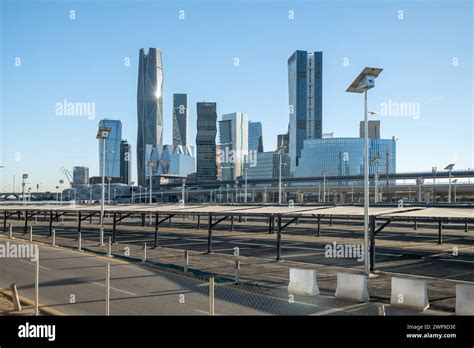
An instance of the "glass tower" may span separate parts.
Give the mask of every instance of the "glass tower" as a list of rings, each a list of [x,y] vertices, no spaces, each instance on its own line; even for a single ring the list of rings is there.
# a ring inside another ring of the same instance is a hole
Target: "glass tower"
[[[148,52],[146,55],[144,49],[140,49],[139,56],[139,68],[138,77],[137,100],[138,131],[137,138],[137,163],[138,185],[145,186],[147,169],[146,164],[150,151],[149,149],[156,145],[162,145],[163,125],[163,108],[162,104],[163,86],[163,75],[161,51],[155,48],[149,48]]]
[[[187,146],[187,135],[188,113],[188,98],[187,94],[173,94],[173,145],[180,145]]]
[[[290,116],[289,133],[289,150],[291,161],[290,171],[292,175],[298,165],[304,140],[322,138],[322,52],[311,52],[296,50],[288,60],[289,115]]]
[[[264,152],[263,147],[263,137],[262,126],[261,122],[253,122],[249,121],[248,130],[249,134],[248,137],[249,137],[248,144],[248,150],[251,151],[260,152]]]
[[[104,157],[105,154],[105,169],[104,176],[107,177],[120,177],[120,162],[121,149],[122,129],[122,125],[120,120],[103,119],[99,123],[99,127],[110,128],[110,132],[109,136],[105,141],[105,153],[104,155],[102,140],[99,143],[99,160],[100,176],[102,176],[103,171]]]
[[[216,103],[208,102],[197,102],[197,124],[196,147],[196,162],[197,164],[196,177],[198,181],[213,181],[217,178],[216,155],[217,114],[216,111]]]

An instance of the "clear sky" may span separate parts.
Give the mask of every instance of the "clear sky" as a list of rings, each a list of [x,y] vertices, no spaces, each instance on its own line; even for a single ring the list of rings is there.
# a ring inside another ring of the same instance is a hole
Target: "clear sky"
[[[359,121],[363,119],[363,99],[361,95],[345,93],[345,89],[366,65],[385,68],[369,95],[369,111],[380,111],[384,103],[415,103],[415,115],[396,115],[395,109],[388,115],[379,115],[382,138],[397,137],[397,171],[431,170],[432,165],[441,168],[454,161],[457,169],[473,167],[473,6],[471,1],[137,1],[41,1],[1,0],[1,166],[1,190],[11,190],[14,173],[18,190],[22,173],[29,173],[29,186],[36,188],[36,183],[42,183],[41,190],[53,190],[62,176],[58,167],[89,166],[91,175],[98,175],[98,142],[95,138],[99,120],[104,117],[121,119],[123,126],[123,137],[130,141],[135,160],[137,123],[136,104],[138,53],[140,48],[156,47],[162,50],[164,74],[164,143],[172,143],[172,93],[188,93],[190,102],[189,138],[192,146],[195,142],[196,101],[216,101],[218,115],[238,111],[247,112],[250,119],[262,122],[265,151],[275,149],[277,134],[286,132],[288,124],[287,58],[297,49],[323,52],[323,132],[341,136],[358,136]],[[95,103],[95,117],[56,115],[56,104],[63,101]],[[136,178],[136,162],[131,168]]]

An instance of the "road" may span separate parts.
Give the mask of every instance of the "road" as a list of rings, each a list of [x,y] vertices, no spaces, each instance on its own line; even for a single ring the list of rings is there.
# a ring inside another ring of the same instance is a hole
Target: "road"
[[[60,311],[66,314],[81,315],[103,315],[105,311],[105,263],[111,262],[110,315],[209,315],[208,285],[206,281],[189,276],[118,260],[66,249],[40,246],[40,304]],[[215,290],[215,315],[330,315],[377,314],[377,303],[358,304],[337,300],[328,296],[317,296],[313,297],[295,296],[294,301],[289,301],[288,294],[282,291],[281,296],[271,296],[264,293],[250,292],[229,284],[217,284]],[[21,295],[34,299],[34,277],[35,265],[28,259],[6,258],[0,262],[0,287],[7,288],[11,283],[15,282]],[[392,309],[391,314],[410,313]],[[1,238],[0,243],[4,244],[8,239]],[[16,239],[13,243],[26,243]],[[386,313],[390,314],[389,306]]]

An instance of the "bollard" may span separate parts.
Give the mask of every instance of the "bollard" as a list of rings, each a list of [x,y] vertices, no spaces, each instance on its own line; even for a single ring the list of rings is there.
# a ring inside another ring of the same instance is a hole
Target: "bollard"
[[[19,300],[19,297],[16,285],[15,283],[14,283],[10,285],[12,302],[13,302],[15,310],[16,311],[20,312],[22,309],[21,304]]]
[[[240,260],[236,260],[235,263],[235,284],[239,284],[240,278]]]
[[[33,243],[33,229],[31,225],[30,227],[30,239],[29,237],[31,243],[32,241]]]
[[[215,315],[214,306],[214,278],[212,277],[210,278],[209,279],[209,315],[213,316]]]
[[[99,242],[100,246],[104,246],[104,230],[102,227],[100,230],[100,240]]]
[[[188,250],[184,250],[184,272],[187,273],[188,271],[189,259],[189,255]]]
[[[11,239],[13,238],[13,234],[12,225],[10,222],[9,227],[9,238]]]
[[[105,285],[105,315],[108,316],[110,315],[110,263],[106,263]]]
[[[82,233],[80,232],[78,232],[78,238],[77,243],[78,241],[77,246],[77,250],[80,251],[82,250]]]
[[[111,238],[109,235],[108,239],[107,254],[108,257],[112,257],[112,245]]]
[[[35,277],[35,315],[38,316],[39,314],[39,247],[36,251],[36,258]]]
[[[55,229],[52,229],[52,246],[56,246],[56,234]]]
[[[142,252],[142,263],[145,263],[147,258],[147,255],[146,242],[143,243]]]

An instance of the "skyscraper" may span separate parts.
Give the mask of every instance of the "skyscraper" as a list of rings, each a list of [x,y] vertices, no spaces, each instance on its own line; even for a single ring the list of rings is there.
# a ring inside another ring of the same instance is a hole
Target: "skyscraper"
[[[137,100],[138,131],[137,140],[137,163],[138,185],[146,186],[146,174],[147,170],[146,163],[154,145],[162,145],[163,127],[163,109],[162,105],[163,85],[163,75],[161,51],[155,48],[149,48],[148,52],[146,55],[144,49],[140,49],[139,56],[139,68],[138,77]]]
[[[72,187],[75,188],[86,186],[88,184],[89,176],[89,169],[88,167],[80,166],[76,166],[74,167],[73,168],[73,180]]]
[[[120,176],[122,180],[123,183],[129,185],[131,180],[131,147],[127,140],[122,140],[120,146]]]
[[[264,152],[263,147],[263,137],[262,126],[261,122],[253,122],[249,121],[248,130],[248,151]]]
[[[220,157],[222,165],[222,180],[234,180],[243,174],[245,160],[248,154],[248,127],[249,125],[247,113],[237,112],[234,113],[226,114],[222,116],[222,120],[219,122],[220,130],[221,155]]]
[[[216,180],[217,173],[216,162],[216,137],[217,129],[216,124],[217,120],[216,103],[212,102],[197,102],[197,124],[196,147],[196,158],[197,166],[196,177],[198,181],[212,180]]]
[[[173,146],[181,145],[186,146],[187,144],[187,138],[188,116],[188,98],[187,94],[173,94]]]
[[[122,124],[120,120],[103,119],[99,123],[99,127],[110,128],[110,132],[109,136],[105,141],[105,152],[104,154],[102,140],[99,144],[99,165],[100,171],[99,175],[102,176],[103,171],[104,157],[105,155],[105,168],[104,177],[120,177],[120,146],[122,135]]]
[[[289,149],[291,161],[290,172],[293,174],[300,158],[304,140],[322,138],[322,52],[311,52],[296,50],[288,60],[289,111],[290,116],[289,135]]]

